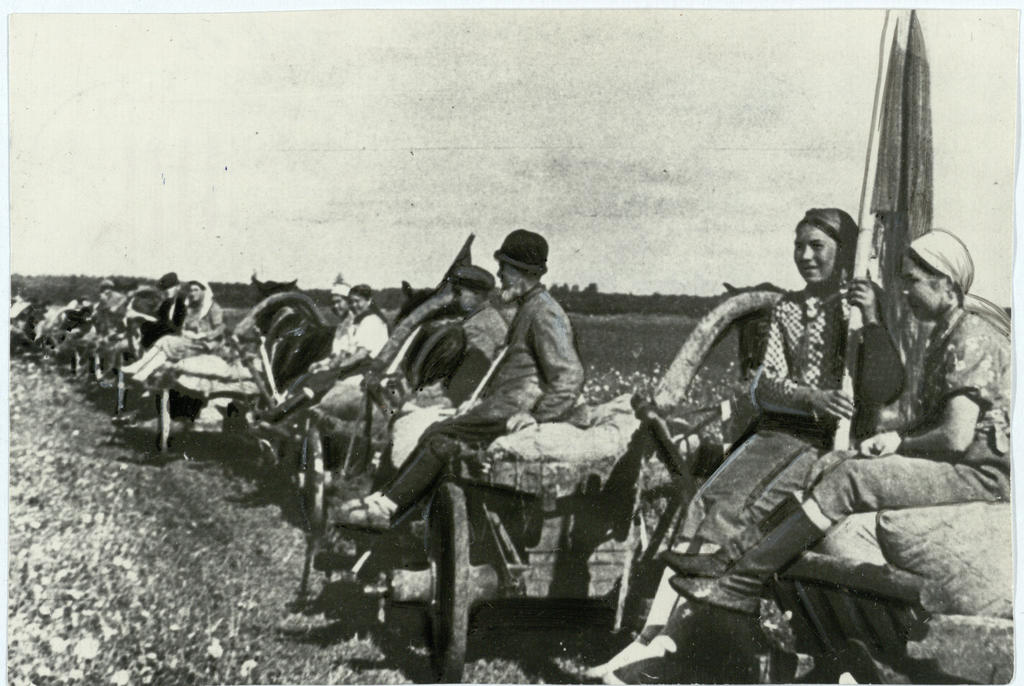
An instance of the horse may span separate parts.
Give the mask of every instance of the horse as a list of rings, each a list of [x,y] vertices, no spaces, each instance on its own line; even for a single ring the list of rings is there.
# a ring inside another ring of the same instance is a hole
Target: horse
[[[297,285],[297,279],[287,282],[282,282],[269,280],[265,281],[260,281],[257,277],[255,270],[251,276],[250,282],[256,291],[260,301],[264,300],[269,297],[280,293],[300,291]]]

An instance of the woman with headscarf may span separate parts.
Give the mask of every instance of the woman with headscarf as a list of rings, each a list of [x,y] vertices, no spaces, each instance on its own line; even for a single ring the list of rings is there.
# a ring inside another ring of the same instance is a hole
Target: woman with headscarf
[[[838,419],[853,418],[856,434],[867,435],[879,407],[895,398],[902,389],[903,371],[895,345],[881,324],[875,288],[867,281],[853,282],[844,296],[843,287],[851,276],[859,227],[847,213],[837,208],[809,209],[795,228],[793,260],[806,285],[802,290],[788,293],[772,309],[765,359],[752,384],[751,397],[761,413],[756,427],[732,449],[725,461],[699,489],[689,507],[680,536],[690,551],[717,553],[712,557],[669,552],[664,556],[669,565],[688,564],[723,568],[757,540],[755,526],[802,486],[813,465],[832,444]],[[586,677],[616,679],[611,672],[635,660],[655,657],[673,648],[662,632],[679,599],[668,583],[672,573],[666,569],[645,626],[637,640],[606,663],[587,671]],[[854,400],[840,389],[845,366],[848,318],[851,305],[861,308],[864,324],[860,349],[861,371]]]
[[[225,329],[222,309],[214,300],[209,284],[203,281],[193,280],[186,283],[186,309],[180,334],[163,336],[137,361],[124,367],[123,371],[136,381],[142,382],[163,365],[169,362],[175,362],[190,356],[210,352],[220,345]]]
[[[1010,445],[1011,351],[1006,315],[991,307],[978,307],[968,293],[975,268],[964,244],[949,232],[935,230],[913,241],[904,258],[901,276],[903,294],[915,318],[934,323],[923,364],[923,384],[920,391],[924,413],[907,431],[874,434],[819,477],[800,504],[722,573],[710,579],[683,575],[672,580],[673,587],[689,599],[685,610],[674,613],[672,641],[679,653],[670,659],[639,661],[615,673],[615,683],[687,683],[693,681],[748,682],[756,679],[746,647],[758,640],[758,601],[765,583],[851,513],[978,501],[1008,501],[1010,497]],[[731,645],[709,644],[708,636],[728,639]]]
[[[822,452],[831,448],[838,419],[854,419],[854,434],[863,437],[872,430],[878,408],[896,398],[902,390],[903,370],[896,347],[880,321],[877,292],[868,280],[851,283],[845,299],[842,292],[851,277],[859,227],[846,212],[836,208],[808,210],[796,228],[793,258],[806,287],[786,294],[773,308],[764,360],[751,386],[751,400],[762,411],[754,434],[731,451],[724,464],[702,485],[689,510],[683,537],[691,541],[691,549],[707,542],[724,550],[717,559],[724,561],[734,558],[749,542],[736,535],[766,516],[789,494],[803,486],[804,477]],[[861,309],[863,322],[856,401],[840,390],[846,365],[848,319],[851,304]]]
[[[360,373],[369,361],[378,354],[387,342],[389,333],[387,324],[383,314],[373,299],[373,292],[370,286],[361,283],[348,289],[343,283],[332,289],[335,311],[343,320],[344,332],[339,331],[332,348],[332,356],[311,366],[310,372],[332,372],[340,377],[319,402],[319,408],[330,416],[342,419],[355,419],[363,409],[362,373]],[[339,296],[343,289],[347,289],[347,297]],[[348,307],[342,307],[342,298]]]

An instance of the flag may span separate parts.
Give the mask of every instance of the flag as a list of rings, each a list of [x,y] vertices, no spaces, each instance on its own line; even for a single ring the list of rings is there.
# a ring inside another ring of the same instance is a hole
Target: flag
[[[460,266],[472,265],[471,247],[475,238],[475,234],[470,234],[457,254],[446,272],[444,277],[437,287],[441,288],[455,269]]]
[[[916,11],[894,11],[889,23],[892,35],[878,122],[878,144],[872,198],[870,207],[876,227],[874,252],[877,260],[877,275],[887,295],[884,306],[884,315],[903,356],[907,372],[907,382],[902,396],[895,406],[882,415],[887,428],[906,425],[917,415],[922,362],[931,326],[912,317],[900,292],[900,277],[902,258],[909,243],[931,229],[933,205],[933,157],[930,100],[930,75],[923,34]]]

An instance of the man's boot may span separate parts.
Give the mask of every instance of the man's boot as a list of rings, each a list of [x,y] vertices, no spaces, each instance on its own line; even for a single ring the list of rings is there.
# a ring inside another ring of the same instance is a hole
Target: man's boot
[[[715,579],[707,579],[692,577],[674,577],[671,582],[674,589],[683,595],[693,600],[752,614],[758,612],[758,600],[764,585],[773,575],[822,538],[824,533],[807,515],[803,509],[799,508],[777,527],[767,534],[764,539],[740,557],[727,573]]]
[[[686,553],[669,550],[661,554],[661,559],[671,568],[680,575],[687,576],[710,577],[714,578],[722,575],[728,571],[731,561],[728,555],[722,550],[712,553]]]

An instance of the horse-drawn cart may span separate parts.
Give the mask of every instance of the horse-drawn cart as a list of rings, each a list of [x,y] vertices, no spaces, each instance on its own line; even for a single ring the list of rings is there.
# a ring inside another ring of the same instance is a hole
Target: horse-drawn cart
[[[441,681],[461,680],[473,608],[483,603],[521,599],[597,602],[614,611],[616,625],[629,625],[642,616],[664,567],[657,555],[673,540],[701,478],[742,434],[750,419],[734,399],[750,370],[759,366],[766,319],[780,293],[764,289],[731,296],[696,324],[650,402],[635,398],[636,428],[626,448],[586,462],[553,455],[527,461],[495,449],[469,451],[453,441],[451,467],[430,496],[423,521],[408,522],[348,558],[356,563],[338,568],[336,555],[316,568],[341,574],[381,601],[384,617],[392,605],[420,604],[429,614],[435,675]],[[1012,671],[1011,621],[993,617],[964,617],[930,611],[921,596],[927,580],[887,561],[875,545],[872,560],[855,559],[831,535],[821,547],[807,554],[777,577],[765,596],[786,628],[768,641],[769,652],[755,655],[763,681],[836,678],[847,672],[860,680],[937,680],[944,675],[972,681],[998,681]],[[304,443],[305,488],[303,494],[309,537],[307,567],[330,523],[330,472],[320,436],[314,429]],[[737,359],[739,374],[712,402],[687,398],[706,361],[722,354]],[[422,535],[423,553],[368,563],[379,551],[410,543],[409,528]],[[655,454],[668,471],[646,468],[646,458]],[[995,641],[986,647],[967,639],[984,635]],[[652,508],[653,493],[668,494],[661,506]],[[987,674],[982,666],[989,657],[994,661]]]
[[[448,683],[462,680],[471,611],[479,602],[515,599],[595,600],[621,612],[626,596],[633,559],[642,546],[637,506],[640,459],[606,460],[584,465],[561,462],[526,464],[482,454],[467,454],[458,456],[452,470],[434,490],[426,507],[424,553],[419,562],[381,572],[373,579],[363,579],[366,592],[378,597],[386,608],[392,604],[422,603],[430,617],[436,678]]]
[[[436,678],[450,683],[462,679],[471,612],[478,603],[522,599],[597,602],[614,612],[617,627],[641,615],[662,567],[656,557],[689,498],[672,498],[672,505],[648,531],[644,498],[645,458],[657,453],[676,479],[675,491],[692,496],[688,464],[700,450],[683,450],[669,425],[646,404],[636,404],[639,422],[626,403],[632,435],[607,454],[537,456],[527,460],[496,445],[471,452],[458,442],[451,441],[452,460],[446,475],[432,493],[425,508],[425,521],[402,525],[423,528],[424,551],[418,559],[403,555],[398,566],[382,569],[365,563],[371,552],[388,547],[389,534],[352,557],[357,562],[342,573],[380,600],[385,610],[393,604],[421,603],[430,617]],[[757,322],[777,299],[779,293],[760,291],[733,296],[698,323],[666,377],[662,393],[680,406],[705,359],[732,331]],[[335,477],[319,430],[311,430],[304,443],[302,460],[305,472],[303,503],[310,535],[308,557],[314,556],[330,523],[330,487]],[[721,420],[722,403],[715,401],[711,413]],[[330,573],[341,570],[322,563],[315,565]],[[721,427],[707,434],[722,435]],[[703,418],[702,427],[715,423]],[[666,383],[680,385],[667,391]]]
[[[253,307],[231,332],[226,356],[211,354],[192,356],[167,366],[152,376],[145,386],[157,397],[157,447],[160,452],[168,451],[173,420],[182,417],[195,423],[201,409],[212,402],[223,409],[214,428],[235,431],[252,428],[247,423],[249,419],[283,402],[290,385],[297,381],[312,363],[329,355],[334,328],[323,316],[309,297],[299,292],[286,292],[269,296]]]

